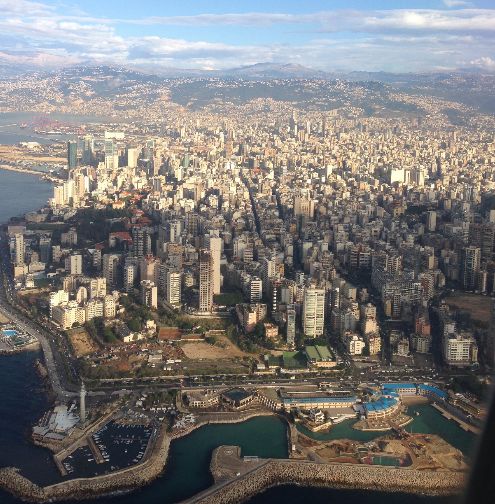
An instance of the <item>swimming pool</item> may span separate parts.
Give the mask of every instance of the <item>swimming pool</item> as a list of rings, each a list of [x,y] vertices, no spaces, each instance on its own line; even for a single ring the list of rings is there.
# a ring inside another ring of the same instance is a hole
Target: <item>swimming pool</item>
[[[2,334],[7,337],[15,337],[19,335],[19,334],[16,330],[12,330],[6,329],[4,330],[2,330]]]

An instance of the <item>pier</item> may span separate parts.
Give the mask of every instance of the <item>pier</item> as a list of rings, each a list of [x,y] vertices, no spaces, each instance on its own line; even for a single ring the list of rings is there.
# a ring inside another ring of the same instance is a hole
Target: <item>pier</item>
[[[336,488],[356,488],[365,490],[402,492],[433,495],[450,495],[461,491],[465,482],[465,473],[442,470],[433,471],[381,466],[346,464],[316,463],[311,461],[288,459],[261,459],[241,458],[239,447],[223,446],[215,450],[212,459],[211,469],[216,484],[186,501],[183,504],[231,504],[242,502],[272,486],[284,484],[296,484],[310,486],[320,486]],[[230,480],[225,479],[230,474]]]
[[[45,180],[55,183],[61,182],[62,179],[49,173],[41,171],[28,168],[22,168],[15,166],[3,164],[0,164],[0,169],[3,170],[15,172],[32,175],[38,176]]]
[[[466,431],[471,432],[475,434],[480,434],[481,429],[475,426],[470,424],[459,418],[436,403],[432,403],[432,406],[442,414],[447,419],[455,421],[460,427]]]

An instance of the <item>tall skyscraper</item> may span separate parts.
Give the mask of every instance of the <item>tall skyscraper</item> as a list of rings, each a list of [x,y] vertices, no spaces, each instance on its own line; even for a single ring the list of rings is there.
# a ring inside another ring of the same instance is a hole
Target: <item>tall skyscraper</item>
[[[201,249],[199,255],[199,311],[209,312],[212,310],[213,302],[213,279],[212,256],[209,250]]]
[[[24,259],[25,249],[24,238],[23,234],[19,233],[14,236],[14,264],[17,266],[24,264]]]
[[[68,168],[71,169],[76,167],[77,163],[77,142],[75,141],[69,141],[67,144],[67,156]]]
[[[92,163],[93,159],[94,144],[94,140],[92,136],[90,135],[86,135],[83,140],[82,162],[84,165],[88,165]]]
[[[118,157],[113,140],[107,139],[104,144],[105,164],[105,168],[108,170],[112,170],[118,168]]]
[[[126,162],[128,167],[135,168],[137,167],[138,156],[138,152],[137,148],[133,147],[127,147],[126,150]]]
[[[209,250],[211,254],[212,262],[212,274],[213,290],[213,294],[219,294],[221,285],[220,268],[222,240],[222,238],[214,236],[210,236],[209,241]]]
[[[305,289],[303,301],[303,330],[306,337],[318,337],[324,334],[325,295],[325,290],[312,287],[310,287]]]
[[[181,300],[181,275],[179,272],[167,271],[166,292],[166,300],[169,304],[176,305],[180,304]]]
[[[476,287],[476,283],[477,273],[480,268],[481,252],[480,248],[471,246],[462,249],[461,262],[461,276],[460,280],[465,290],[474,290]]]
[[[78,254],[68,256],[65,260],[65,270],[71,274],[72,275],[81,275],[82,273],[82,255]]]

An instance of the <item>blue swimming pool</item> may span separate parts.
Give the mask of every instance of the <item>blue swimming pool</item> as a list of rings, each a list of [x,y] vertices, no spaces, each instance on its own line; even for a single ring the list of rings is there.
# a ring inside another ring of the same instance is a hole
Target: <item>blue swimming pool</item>
[[[7,330],[2,330],[2,334],[7,337],[14,337],[18,336],[18,332],[15,330],[9,330],[5,329]]]

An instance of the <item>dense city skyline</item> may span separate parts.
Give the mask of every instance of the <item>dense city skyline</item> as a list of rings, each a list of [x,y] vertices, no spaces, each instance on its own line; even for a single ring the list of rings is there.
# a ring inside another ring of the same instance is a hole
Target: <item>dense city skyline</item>
[[[470,495],[465,502],[492,504],[495,482],[481,470],[488,429],[495,360],[495,5],[492,0],[377,0],[209,2],[108,1],[0,0],[0,395],[0,504],[63,502],[126,504],[313,502],[433,502],[465,492],[470,472],[472,491],[489,495],[488,500]]]

